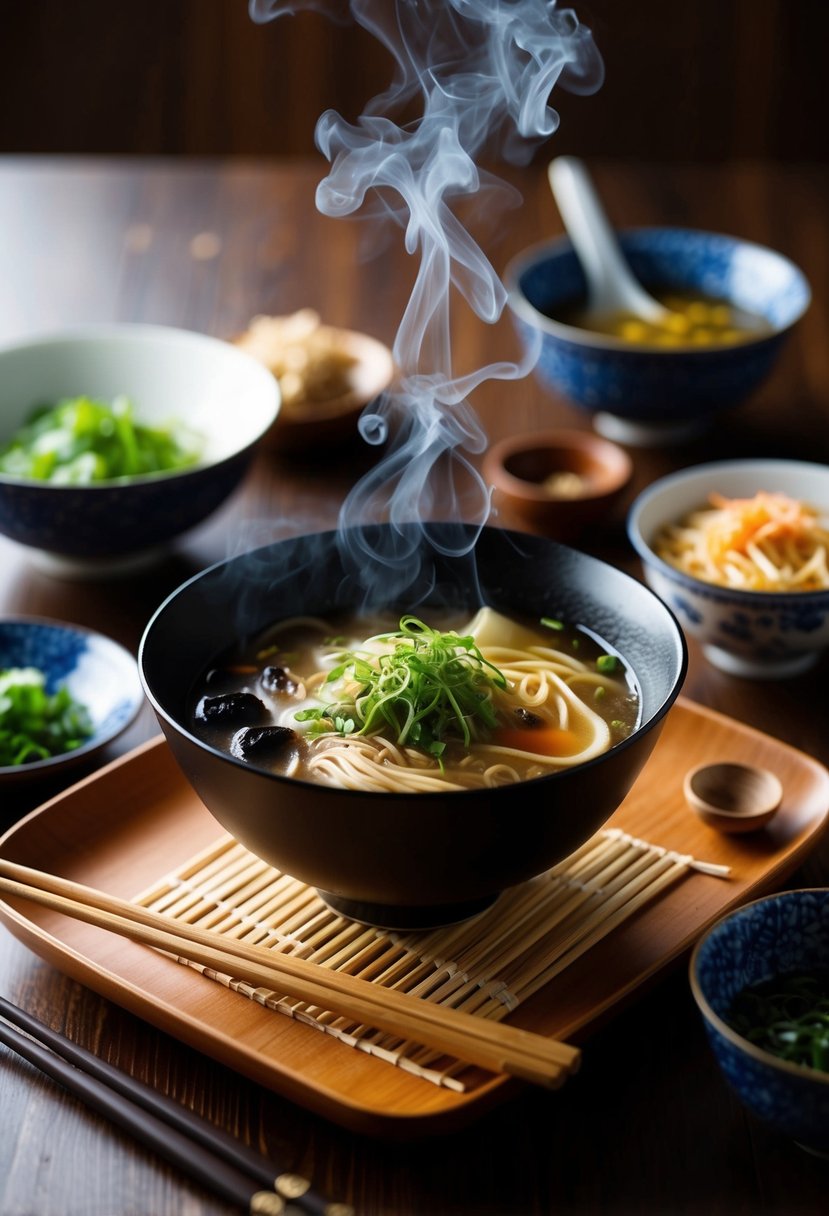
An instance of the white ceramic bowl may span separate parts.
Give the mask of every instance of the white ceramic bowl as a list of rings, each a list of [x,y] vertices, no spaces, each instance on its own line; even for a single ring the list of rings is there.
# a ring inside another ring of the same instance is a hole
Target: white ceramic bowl
[[[278,416],[280,401],[277,381],[260,363],[231,344],[207,335],[165,326],[119,323],[79,327],[24,340],[0,349],[0,443],[12,437],[35,406],[82,394],[110,402],[121,394],[131,399],[137,422],[166,423],[174,419],[202,436],[205,446],[199,464],[184,470],[80,486],[50,484],[0,473],[0,533],[31,549],[49,569],[59,573],[88,573],[100,568],[110,575],[117,566],[133,564],[164,549],[173,539],[208,518],[240,484],[258,444]]]
[[[655,554],[652,544],[662,525],[680,520],[686,513],[705,504],[711,491],[730,497],[752,497],[759,491],[779,492],[829,512],[829,465],[784,459],[736,459],[691,466],[655,481],[634,500],[628,516],[628,536],[641,560],[646,582],[673,611],[686,633],[699,641],[709,662],[728,673],[753,678],[786,678],[809,669],[829,645],[829,591],[780,592],[737,590],[708,583],[677,570]]]

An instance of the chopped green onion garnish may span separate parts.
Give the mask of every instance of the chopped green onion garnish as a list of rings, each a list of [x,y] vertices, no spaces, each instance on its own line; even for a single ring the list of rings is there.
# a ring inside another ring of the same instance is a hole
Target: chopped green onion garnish
[[[60,399],[56,404],[37,407],[25,423],[0,448],[0,473],[63,485],[82,485],[182,469],[194,465],[200,457],[203,441],[176,423],[145,425],[134,420],[132,403],[125,396],[117,397],[111,404],[85,396]]]
[[[415,746],[439,758],[452,738],[469,745],[472,740],[484,737],[498,724],[492,701],[493,690],[508,687],[504,675],[484,658],[473,637],[433,630],[415,616],[403,616],[399,630],[376,636],[371,643],[387,643],[391,649],[375,654],[369,649],[339,655],[340,660],[327,676],[326,685],[343,684],[340,701],[322,708],[297,711],[296,720],[314,722],[316,733],[328,732],[369,735],[390,729],[398,744]]]
[[[756,1046],[784,1060],[823,1072],[829,1072],[829,972],[824,969],[809,973],[791,973],[744,989],[735,999],[726,1019],[732,1028]]]
[[[0,672],[0,767],[23,765],[75,750],[93,735],[93,725],[87,708],[73,699],[64,685],[52,693],[47,692],[45,674],[35,667],[6,669]]]

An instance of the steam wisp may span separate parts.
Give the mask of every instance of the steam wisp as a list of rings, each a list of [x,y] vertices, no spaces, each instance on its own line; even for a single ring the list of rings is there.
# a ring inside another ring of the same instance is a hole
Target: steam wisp
[[[490,210],[520,201],[514,190],[477,164],[481,155],[519,165],[528,162],[539,143],[552,135],[560,122],[548,99],[556,83],[573,92],[593,92],[603,81],[603,66],[589,30],[554,0],[352,0],[350,7],[332,0],[250,0],[250,16],[259,23],[303,10],[314,10],[340,21],[350,17],[373,34],[392,56],[396,70],[387,90],[369,102],[355,124],[329,109],[317,121],[316,143],[331,165],[315,194],[318,210],[333,217],[354,215],[397,223],[403,231],[406,251],[419,259],[415,283],[393,343],[399,381],[359,422],[365,442],[389,445],[381,460],[353,488],[342,505],[339,523],[364,582],[381,572],[388,595],[405,588],[388,583],[393,570],[404,581],[414,559],[411,522],[420,522],[425,532],[438,502],[442,517],[473,524],[462,543],[469,548],[490,514],[490,494],[472,459],[488,442],[468,397],[485,379],[512,380],[527,376],[538,352],[460,372],[454,367],[451,342],[451,307],[458,297],[486,324],[498,322],[506,303],[506,291],[487,256],[457,217],[454,206],[470,196]],[[361,525],[387,518],[389,547],[382,553],[361,540]],[[419,103],[420,115],[409,122],[402,115]]]

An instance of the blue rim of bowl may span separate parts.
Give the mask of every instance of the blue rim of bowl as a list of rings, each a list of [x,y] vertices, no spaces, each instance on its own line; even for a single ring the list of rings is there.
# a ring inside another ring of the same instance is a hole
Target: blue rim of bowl
[[[812,1080],[829,1086],[829,1072],[825,1072],[784,1060],[757,1047],[731,1028],[713,1009],[702,991],[696,972],[698,958],[711,935],[725,923],[758,905],[812,892],[824,894],[828,888],[799,888],[795,891],[785,891],[760,897],[727,912],[708,927],[693,948],[689,962],[689,983],[693,997],[701,1013],[717,1032],[733,1046],[763,1065],[772,1067],[802,1080]]]
[[[95,753],[116,739],[134,723],[143,705],[145,699],[136,660],[129,650],[112,638],[88,627],[47,617],[28,615],[0,616],[0,628],[5,625],[35,626],[91,639],[98,643],[102,643],[114,653],[118,654],[125,668],[131,665],[135,667],[135,685],[125,700],[129,705],[124,717],[104,732],[97,732],[81,746],[70,751],[26,764],[16,765],[0,765],[0,782],[5,778],[24,778],[38,774],[43,775]]]
[[[783,325],[773,326],[753,339],[746,339],[735,345],[714,348],[710,347],[681,346],[665,348],[654,344],[638,343],[634,347],[623,339],[580,329],[555,320],[537,309],[529,301],[520,287],[521,275],[546,256],[575,252],[568,236],[535,243],[513,257],[507,264],[502,276],[510,308],[518,319],[544,333],[579,346],[620,351],[631,354],[640,353],[666,358],[680,356],[684,357],[709,358],[714,354],[731,354],[736,350],[751,349],[778,338],[790,330],[808,310],[812,297],[811,287],[803,271],[787,256],[767,246],[725,233],[690,228],[644,226],[618,230],[619,239],[650,234],[663,234],[720,240],[779,259],[800,282],[803,289],[803,302],[798,312]]]
[[[816,462],[781,460],[774,458],[748,458],[736,461],[728,459],[690,466],[658,479],[642,490],[630,505],[626,526],[629,541],[643,563],[657,569],[669,581],[710,599],[738,599],[748,604],[775,606],[792,602],[793,596],[805,599],[829,596],[829,589],[772,592],[726,586],[703,580],[678,569],[657,555],[639,527],[638,519],[647,504],[668,485],[676,485],[704,470],[715,474],[718,470],[735,468],[739,464],[778,466],[782,464],[797,464],[803,467],[828,472],[829,467]]]
[[[135,322],[111,322],[75,326],[0,345],[0,357],[13,351],[47,346],[60,342],[114,338],[162,338],[191,340],[194,345],[229,347],[237,359],[247,361],[261,370],[265,377],[270,377],[276,387],[273,407],[264,423],[252,439],[215,459],[200,461],[186,467],[83,484],[64,484],[11,475],[0,471],[0,483],[12,486],[37,487],[56,493],[87,491],[104,492],[129,486],[150,485],[176,478],[188,479],[237,459],[256,446],[276,422],[281,412],[281,400],[278,383],[266,367],[247,353],[214,335],[172,326]]]

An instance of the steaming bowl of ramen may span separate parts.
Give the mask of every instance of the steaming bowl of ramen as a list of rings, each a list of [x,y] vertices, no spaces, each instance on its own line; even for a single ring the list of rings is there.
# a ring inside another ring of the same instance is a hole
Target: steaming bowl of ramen
[[[455,523],[321,533],[284,540],[232,558],[199,574],[172,593],[148,622],[138,655],[142,683],[180,767],[217,821],[256,856],[313,888],[337,911],[364,923],[409,930],[460,921],[489,906],[502,890],[543,873],[600,829],[626,796],[650,754],[685,677],[686,641],[672,613],[647,587],[604,562],[543,537]],[[219,720],[223,701],[231,705],[228,719]]]
[[[160,325],[111,323],[79,326],[25,339],[0,349],[0,376],[4,388],[0,408],[0,533],[27,549],[33,560],[51,573],[73,577],[128,571],[166,549],[173,540],[209,518],[241,484],[258,445],[279,414],[279,391],[273,377],[251,356],[210,335]]]
[[[646,582],[674,612],[684,631],[698,641],[707,660],[726,673],[748,678],[777,679],[795,676],[813,667],[829,644],[829,465],[785,459],[736,459],[711,462],[682,469],[655,481],[633,501],[627,520],[628,536],[641,561]]]
[[[585,328],[586,279],[568,237],[536,245],[516,255],[503,273],[515,326],[527,347],[540,350],[535,371],[542,384],[591,418],[594,428],[610,439],[643,446],[675,441],[709,427],[716,415],[747,400],[767,379],[790,332],[809,307],[812,291],[801,269],[779,252],[730,235],[690,229],[652,227],[620,231],[619,243],[637,279],[676,314],[673,328],[657,332],[629,317],[608,318],[602,329]]]

